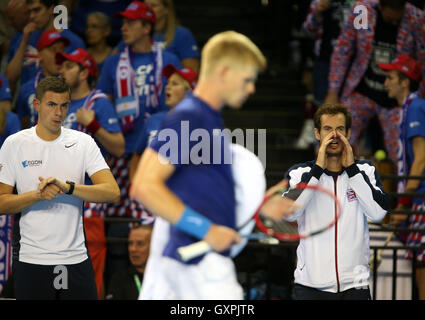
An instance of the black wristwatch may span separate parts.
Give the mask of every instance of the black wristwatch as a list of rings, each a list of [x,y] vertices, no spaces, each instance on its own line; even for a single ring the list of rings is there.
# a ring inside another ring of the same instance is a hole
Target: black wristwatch
[[[70,185],[69,191],[67,192],[65,193],[69,195],[73,194],[74,189],[75,187],[75,183],[71,181],[66,181],[66,183]]]

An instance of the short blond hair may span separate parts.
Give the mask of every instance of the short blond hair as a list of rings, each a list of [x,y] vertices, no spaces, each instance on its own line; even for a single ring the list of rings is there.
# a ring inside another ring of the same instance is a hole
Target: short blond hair
[[[242,34],[234,31],[226,31],[217,34],[210,38],[202,49],[201,62],[202,60],[201,71],[201,76],[210,75],[215,71],[217,67],[224,63],[228,63],[232,65],[239,65],[243,66],[247,64],[253,65],[255,67],[260,71],[264,71],[267,65],[267,60],[260,50],[249,38]]]

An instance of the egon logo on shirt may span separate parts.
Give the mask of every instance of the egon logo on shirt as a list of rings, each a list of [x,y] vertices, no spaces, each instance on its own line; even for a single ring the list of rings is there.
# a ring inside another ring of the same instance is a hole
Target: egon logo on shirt
[[[22,161],[22,164],[24,168],[29,167],[37,167],[42,165],[42,160],[24,160],[26,161]]]

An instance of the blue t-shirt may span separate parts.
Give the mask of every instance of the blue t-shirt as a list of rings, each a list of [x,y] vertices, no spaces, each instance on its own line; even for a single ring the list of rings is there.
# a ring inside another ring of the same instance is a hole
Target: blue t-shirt
[[[165,51],[167,51],[177,56],[180,61],[184,59],[191,58],[199,58],[200,56],[199,50],[193,35],[190,30],[181,26],[177,26],[175,30],[175,34],[172,42],[166,47],[165,46],[166,41],[164,32],[155,32],[153,38],[154,42],[160,45],[161,48]],[[125,47],[124,41],[120,41],[117,47],[119,52],[123,51]]]
[[[414,137],[420,137],[425,138],[425,100],[421,98],[413,99],[407,110],[406,136],[407,152],[407,165],[409,172],[413,163],[414,157],[412,141]],[[425,180],[421,180],[421,183],[415,193],[425,193]],[[412,201],[414,202],[421,203],[423,200],[423,198],[417,198]]]
[[[143,128],[142,132],[137,141],[135,150],[138,154],[142,154],[145,149],[153,140],[156,136],[161,127],[162,122],[163,118],[167,115],[168,111],[163,111],[155,114],[149,117],[146,121]]]
[[[35,97],[35,77],[34,77],[23,84],[20,89],[17,101],[16,107],[16,111],[21,121],[24,117],[28,117],[29,121],[29,127],[36,125],[38,118],[38,113],[35,109],[33,105],[33,101]],[[44,77],[41,73],[39,79],[41,81]]]
[[[15,113],[11,112],[7,112],[6,115],[6,120],[5,127],[3,131],[0,135],[0,148],[8,136],[9,136],[21,130],[21,124],[18,117]]]
[[[234,183],[231,169],[230,138],[221,134],[214,133],[215,129],[222,133],[224,125],[221,113],[214,110],[207,104],[189,92],[172,112],[165,116],[162,123],[161,130],[150,145],[151,148],[171,161],[175,167],[175,171],[166,183],[172,192],[185,204],[217,224],[235,228],[235,206]],[[179,230],[172,226],[170,230],[170,239],[164,251],[164,255],[179,260],[176,249],[199,240]],[[202,257],[192,260],[188,263],[198,263]],[[222,254],[228,255],[228,250]]]
[[[11,100],[12,99],[11,94],[9,83],[7,79],[4,75],[0,73],[0,101],[9,100]]]
[[[199,50],[193,35],[190,30],[181,26],[177,26],[175,30],[175,34],[172,42],[168,46],[164,48],[166,40],[165,39],[165,34],[160,32],[155,32],[153,39],[156,43],[159,43],[163,49],[174,54],[181,60],[189,58],[200,58]]]
[[[113,133],[122,132],[113,106],[110,101],[106,98],[99,98],[94,101],[92,109],[95,113],[95,117],[102,127],[107,131]],[[81,108],[84,104],[87,98],[85,97],[77,100],[71,100],[70,106],[65,120],[63,124],[64,127],[76,130],[78,130],[79,125],[76,119],[76,114],[77,110]],[[99,142],[95,139],[98,145],[102,152],[102,154],[106,154],[107,152]]]
[[[38,68],[38,56],[37,43],[42,33],[40,30],[36,30],[31,34],[24,57],[22,69],[21,74],[21,83],[23,83],[34,77],[36,75]],[[64,29],[61,33],[62,35],[70,40],[70,45],[66,47],[65,52],[69,53],[73,51],[78,48],[86,49],[84,41],[78,36],[74,33],[68,29]],[[12,60],[17,50],[22,39],[22,33],[18,32],[14,37],[10,44],[8,58],[8,63]]]
[[[135,78],[139,99],[139,116],[135,121],[135,125],[132,131],[125,133],[125,153],[132,154],[135,150],[137,139],[141,132],[146,118],[146,114],[150,115],[160,111],[168,111],[169,108],[165,105],[165,87],[167,83],[166,77],[162,75],[162,87],[159,93],[159,104],[157,108],[150,107],[146,107],[146,93],[149,89],[149,83],[147,79],[154,78],[155,72],[155,59],[154,55],[151,51],[150,53],[130,53],[131,64],[135,72]],[[111,94],[116,102],[118,95],[118,90],[116,78],[116,71],[120,57],[120,53],[107,58],[104,64],[97,86],[97,88],[107,94]],[[174,65],[179,68],[181,67],[179,60],[173,55],[163,51],[163,66],[170,64]]]
[[[97,63],[98,72],[99,76],[102,72],[103,66],[106,60],[106,59],[100,63]]]

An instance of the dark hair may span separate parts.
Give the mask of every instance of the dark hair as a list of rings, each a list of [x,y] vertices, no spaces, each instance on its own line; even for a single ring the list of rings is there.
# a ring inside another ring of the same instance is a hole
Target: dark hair
[[[395,70],[397,73],[399,79],[399,83],[404,80],[407,79],[409,80],[409,90],[410,92],[414,92],[418,90],[421,79],[420,79],[417,81],[416,81],[412,79],[402,72],[398,70]]]
[[[324,115],[332,115],[343,114],[345,117],[345,124],[346,130],[350,129],[351,127],[352,119],[351,115],[348,111],[346,106],[338,103],[334,104],[325,104],[318,108],[318,109],[314,115],[314,122],[315,128],[319,130],[320,132],[321,126],[321,116]]]
[[[92,76],[89,71],[87,80],[88,84],[91,89],[95,88],[97,81],[97,76]],[[86,69],[87,68],[82,65],[83,64],[77,63],[80,72]]]
[[[36,96],[35,94],[36,99],[40,100],[41,101],[44,96],[45,92],[51,91],[57,93],[63,93],[68,92],[70,96],[70,87],[65,83],[64,79],[56,77],[47,77],[41,80],[38,84],[36,88]]]
[[[400,10],[404,9],[407,0],[380,0],[380,3],[381,7],[388,7],[395,10]]]
[[[132,230],[142,228],[151,230],[153,229],[153,225],[149,224],[144,224],[140,221],[136,221],[138,222],[131,222],[129,225],[130,230]]]
[[[46,7],[49,8],[52,6],[56,6],[59,5],[59,0],[40,0],[38,1]],[[28,4],[30,4],[34,3],[35,0],[26,0],[27,5]]]
[[[140,19],[142,23],[143,26],[146,26],[148,23],[151,27],[150,32],[149,36],[150,34],[150,39],[153,39],[154,34],[155,30],[154,31],[155,26],[152,22],[144,19]]]

